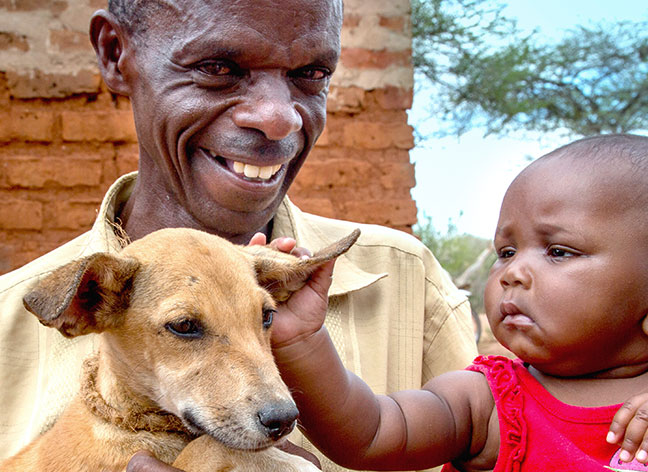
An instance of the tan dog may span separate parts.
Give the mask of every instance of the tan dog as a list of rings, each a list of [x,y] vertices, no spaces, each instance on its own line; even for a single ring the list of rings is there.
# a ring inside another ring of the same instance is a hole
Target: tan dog
[[[311,471],[319,469],[299,457],[288,455],[271,446],[293,429],[298,412],[287,388],[282,381],[272,358],[269,330],[276,305],[302,286],[314,269],[344,253],[357,240],[359,230],[305,260],[261,246],[236,246],[216,236],[190,229],[163,229],[131,243],[118,255],[98,253],[63,266],[42,280],[35,290],[24,297],[25,306],[45,324],[70,337],[101,332],[98,354],[85,362],[81,390],[54,427],[0,466],[2,472],[123,471],[133,452],[147,448],[163,461],[171,464],[190,441],[199,436],[176,464],[189,472],[226,470],[255,471]]]

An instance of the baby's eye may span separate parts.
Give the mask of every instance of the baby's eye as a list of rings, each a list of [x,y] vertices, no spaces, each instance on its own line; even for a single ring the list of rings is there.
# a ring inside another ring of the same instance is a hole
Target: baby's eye
[[[513,257],[515,254],[515,249],[508,247],[504,248],[503,248],[498,251],[498,257],[501,259],[505,259]]]
[[[576,256],[577,254],[574,252],[565,248],[559,247],[550,247],[548,250],[548,255],[554,258],[564,258]]]

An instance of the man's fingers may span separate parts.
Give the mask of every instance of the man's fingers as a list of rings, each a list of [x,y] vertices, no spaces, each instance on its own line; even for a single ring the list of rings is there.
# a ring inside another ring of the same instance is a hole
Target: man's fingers
[[[158,460],[153,454],[148,451],[140,451],[132,456],[127,466],[126,472],[182,472],[182,471]]]

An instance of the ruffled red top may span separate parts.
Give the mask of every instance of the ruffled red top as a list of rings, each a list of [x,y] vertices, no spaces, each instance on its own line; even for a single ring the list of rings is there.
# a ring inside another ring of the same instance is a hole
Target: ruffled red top
[[[561,471],[598,472],[614,470],[625,470],[648,471],[648,467],[637,462],[621,464],[618,459],[618,447],[607,443],[605,439],[612,419],[621,404],[598,407],[582,407],[565,404],[556,399],[531,375],[521,360],[513,360],[500,356],[479,356],[467,369],[485,374],[493,396],[498,414],[500,430],[500,449],[494,472]],[[457,470],[448,464],[444,467],[443,472],[449,472]]]

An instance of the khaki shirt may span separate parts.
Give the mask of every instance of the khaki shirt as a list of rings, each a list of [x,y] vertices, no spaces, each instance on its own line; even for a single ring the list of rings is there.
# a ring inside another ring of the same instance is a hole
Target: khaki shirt
[[[378,394],[420,387],[425,381],[445,371],[465,368],[476,354],[468,302],[458,292],[432,255],[415,237],[387,228],[328,219],[301,212],[286,198],[275,215],[272,238],[291,235],[302,246],[314,251],[349,233],[358,226],[362,231],[361,237],[351,250],[337,261],[330,293],[330,305],[326,325],[347,368],[360,375]],[[136,172],[122,177],[110,188],[104,199],[92,229],[59,248],[0,278],[0,459],[9,456],[51,426],[78,389],[81,362],[94,348],[95,334],[67,340],[54,329],[44,327],[23,307],[22,298],[41,277],[60,265],[95,252],[118,252],[121,246],[112,226],[116,214],[131,194],[135,182]],[[324,470],[337,469],[327,463]],[[302,442],[295,434],[293,441]]]

